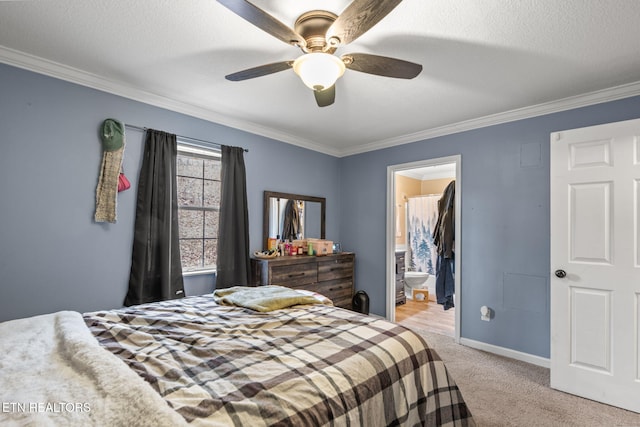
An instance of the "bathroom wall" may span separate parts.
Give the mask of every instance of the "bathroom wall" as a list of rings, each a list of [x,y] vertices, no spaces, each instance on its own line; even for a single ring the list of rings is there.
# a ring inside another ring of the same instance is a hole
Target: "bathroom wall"
[[[396,175],[395,204],[397,211],[396,211],[399,219],[396,225],[396,246],[402,248],[406,245],[406,200],[410,197],[422,194],[422,181],[417,179],[400,175]]]
[[[453,180],[456,176],[449,178],[426,180],[421,181],[421,194],[425,195],[428,194],[441,194],[449,183]]]

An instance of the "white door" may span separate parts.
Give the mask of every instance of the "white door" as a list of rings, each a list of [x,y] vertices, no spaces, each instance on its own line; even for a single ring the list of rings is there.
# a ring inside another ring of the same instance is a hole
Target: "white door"
[[[640,247],[640,119],[622,122],[558,132],[551,135],[551,282],[551,387],[601,402],[640,412]]]

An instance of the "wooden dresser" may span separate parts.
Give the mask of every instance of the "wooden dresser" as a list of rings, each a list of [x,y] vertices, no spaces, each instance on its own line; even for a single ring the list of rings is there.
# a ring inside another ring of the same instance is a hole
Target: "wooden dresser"
[[[279,257],[272,259],[251,259],[252,285],[256,286],[271,285],[279,285],[294,288],[310,290],[321,294],[332,300],[335,306],[350,309],[354,292],[354,270],[355,254],[347,252],[322,256],[308,256],[302,255]]]

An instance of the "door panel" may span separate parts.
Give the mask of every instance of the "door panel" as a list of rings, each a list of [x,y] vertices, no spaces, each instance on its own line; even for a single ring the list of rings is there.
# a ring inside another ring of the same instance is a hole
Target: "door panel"
[[[599,141],[593,141],[574,143],[569,145],[570,153],[570,161],[571,169],[575,169],[588,167],[607,166],[611,166],[611,140],[603,140]]]
[[[569,211],[571,228],[570,233],[571,250],[570,261],[575,262],[587,262],[611,264],[611,231],[612,227],[611,208],[611,181],[602,183],[570,184],[570,202]]]
[[[611,351],[612,345],[611,326],[611,291],[571,287],[571,322],[572,326],[571,337],[571,362],[574,366],[611,373]]]
[[[551,387],[613,405],[640,412],[640,321],[638,312],[640,305],[640,253],[638,249],[640,204],[640,120],[629,121],[553,133],[551,137],[550,179],[551,207],[551,270],[559,274],[551,274]]]

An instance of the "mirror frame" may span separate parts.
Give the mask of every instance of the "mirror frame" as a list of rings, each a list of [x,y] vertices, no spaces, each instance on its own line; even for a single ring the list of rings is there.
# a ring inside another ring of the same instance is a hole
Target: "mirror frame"
[[[278,198],[298,200],[302,200],[306,202],[316,202],[320,203],[321,213],[321,225],[320,229],[321,233],[321,239],[325,239],[326,235],[325,221],[326,215],[326,198],[288,193],[268,191],[264,191],[263,229],[263,248],[267,248],[269,236],[269,225],[270,211],[269,212],[270,203],[269,202],[271,198]]]

